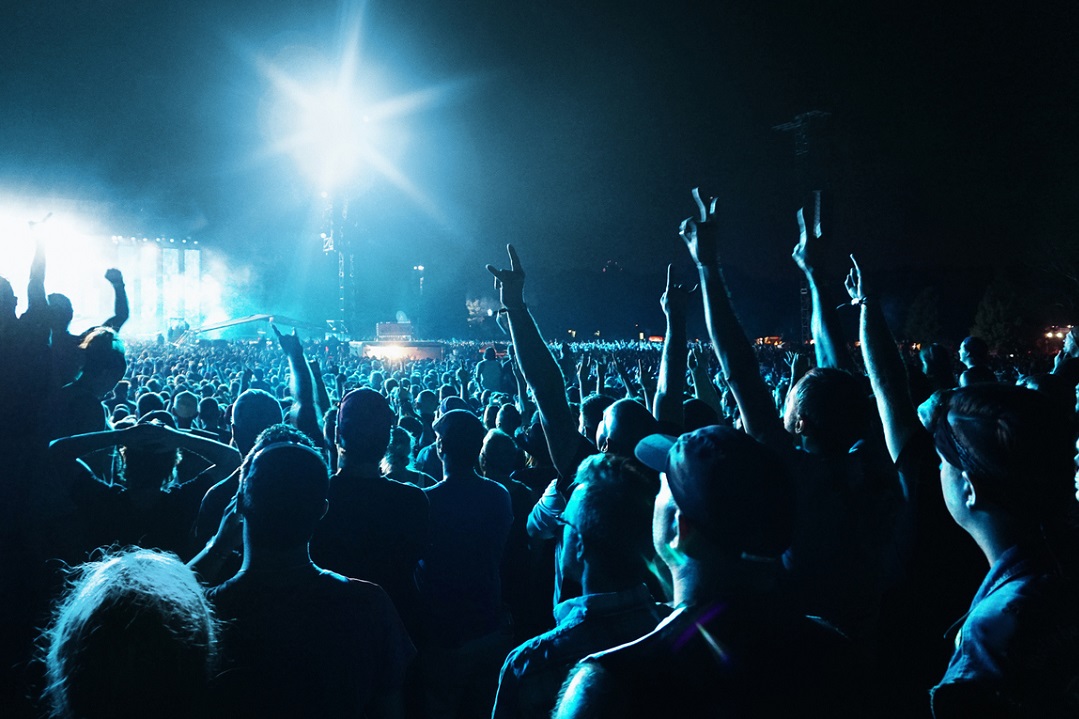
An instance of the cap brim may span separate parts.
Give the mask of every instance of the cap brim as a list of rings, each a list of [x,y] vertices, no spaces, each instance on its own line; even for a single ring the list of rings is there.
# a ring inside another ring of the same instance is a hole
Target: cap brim
[[[644,438],[636,445],[634,453],[637,459],[646,466],[658,472],[666,472],[668,454],[671,448],[677,440],[675,436],[663,434],[652,434]]]

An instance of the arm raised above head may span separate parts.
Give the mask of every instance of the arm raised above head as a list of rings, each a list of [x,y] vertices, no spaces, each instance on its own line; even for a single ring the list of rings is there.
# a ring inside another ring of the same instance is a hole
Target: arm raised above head
[[[573,477],[577,466],[572,466],[579,447],[577,423],[569,407],[565,389],[565,380],[556,360],[544,341],[537,325],[523,300],[525,273],[513,245],[507,245],[510,268],[501,270],[488,263],[487,270],[492,274],[508,319],[516,359],[522,375],[532,390],[555,468],[563,477]]]
[[[688,218],[681,223],[680,233],[698,269],[707,325],[713,349],[718,360],[723,376],[736,400],[745,430],[758,441],[773,446],[789,445],[786,433],[776,412],[770,391],[761,374],[756,356],[744,330],[734,312],[720,266],[719,255],[719,234],[716,213],[717,198],[713,198],[707,205],[701,200],[698,190],[694,187],[693,196],[699,211],[695,218]]]

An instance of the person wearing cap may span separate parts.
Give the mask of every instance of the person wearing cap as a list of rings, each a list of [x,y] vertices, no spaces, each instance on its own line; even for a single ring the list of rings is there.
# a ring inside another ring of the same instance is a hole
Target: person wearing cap
[[[1075,417],[1047,395],[1026,388],[987,383],[951,391],[940,401],[927,425],[941,462],[940,481],[946,507],[957,524],[974,538],[990,566],[955,636],[955,652],[941,680],[932,691],[932,708],[935,719],[978,716],[1007,717],[1062,717],[1079,715],[1079,620],[1076,616],[1077,572],[1074,443]]]
[[[310,558],[309,543],[316,526],[327,511],[330,484],[327,465],[318,451],[300,444],[281,442],[264,446],[245,460],[236,507],[243,520],[244,562],[236,576],[208,592],[219,617],[227,622],[222,641],[226,670],[217,679],[217,709],[220,716],[401,716],[404,677],[415,650],[392,602],[382,587],[318,567]]]
[[[549,717],[565,678],[576,663],[587,655],[632,641],[649,632],[670,612],[669,606],[655,602],[644,580],[649,570],[645,558],[651,554],[650,519],[656,491],[654,478],[641,471],[637,463],[609,453],[588,457],[578,469],[575,486],[563,515],[563,575],[582,585],[582,595],[565,600],[555,607],[556,627],[521,644],[508,655],[501,672],[493,719],[512,717]]]
[[[798,510],[791,547],[784,553],[785,585],[807,613],[826,618],[868,649],[876,642],[880,605],[889,566],[886,561],[896,554],[894,525],[903,500],[902,485],[884,447],[884,439],[877,426],[869,423],[868,389],[852,374],[835,366],[835,353],[822,350],[837,345],[836,338],[825,339],[827,321],[814,315],[820,362],[833,364],[808,371],[790,388],[782,417],[778,416],[771,392],[761,374],[757,357],[734,311],[719,260],[720,237],[714,197],[707,205],[694,189],[698,215],[683,221],[680,233],[697,268],[712,349],[737,405],[743,430],[753,438],[777,452],[793,469]],[[812,222],[817,237],[806,236],[806,222],[798,212],[804,235],[794,254],[802,267],[811,269],[814,247],[825,241],[819,236],[819,222]]]
[[[675,611],[652,632],[631,643],[586,657],[570,675],[554,715],[558,718],[644,716],[710,717],[723,716],[853,716],[860,676],[855,669],[856,656],[848,640],[826,622],[802,615],[781,590],[782,554],[791,541],[794,525],[794,490],[782,460],[744,433],[727,427],[711,426],[675,438],[663,435],[652,435],[640,443],[635,454],[646,465],[660,472],[661,487],[655,501],[652,526],[654,548],[672,572]]]
[[[422,445],[417,454],[415,464],[418,469],[439,481],[443,480],[443,473],[442,460],[433,441],[428,444]],[[435,435],[433,424],[439,417],[452,410],[462,410],[471,411],[467,402],[459,396],[453,395],[446,398],[439,402],[430,417],[432,423],[431,428],[431,435],[433,439]],[[421,420],[423,416],[421,411]]]
[[[315,534],[312,544],[312,554],[317,563],[340,573],[380,584],[390,595],[410,630],[415,630],[417,596],[412,575],[429,539],[429,505],[427,497],[419,488],[383,476],[381,462],[386,453],[396,417],[384,396],[369,387],[350,391],[341,401],[337,414],[336,443],[339,454],[338,470],[330,480],[330,510]]]
[[[430,540],[416,570],[422,609],[422,630],[417,640],[420,645],[420,672],[424,685],[425,717],[470,716],[489,713],[495,694],[499,669],[512,644],[512,634],[503,609],[500,566],[513,517],[509,493],[502,485],[477,475],[476,467],[485,434],[481,421],[468,410],[453,409],[440,416],[434,425],[437,450],[443,462],[445,480],[422,491],[430,501]]]

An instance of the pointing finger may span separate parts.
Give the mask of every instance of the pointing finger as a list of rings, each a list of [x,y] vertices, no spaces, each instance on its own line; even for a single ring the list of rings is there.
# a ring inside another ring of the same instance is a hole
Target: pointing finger
[[[694,187],[691,192],[694,200],[697,205],[701,222],[705,222],[708,218],[707,209],[704,203],[701,199],[698,187]]]
[[[816,189],[813,193],[813,236],[819,239],[822,235],[821,202],[821,191]]]

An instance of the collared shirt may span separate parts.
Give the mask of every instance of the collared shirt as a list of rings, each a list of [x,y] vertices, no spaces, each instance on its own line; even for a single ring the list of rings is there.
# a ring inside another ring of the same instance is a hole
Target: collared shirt
[[[934,717],[968,716],[982,708],[992,707],[998,716],[1079,716],[1079,626],[1074,609],[1075,589],[1054,570],[1050,557],[1042,550],[1018,545],[1009,549],[994,563],[979,589],[956,637],[956,648],[943,679],[931,692]]]
[[[654,601],[646,585],[642,584],[634,588],[617,592],[583,595],[560,602],[554,610],[557,627],[523,644],[510,653],[503,667],[492,719],[506,719],[510,717],[548,717],[555,705],[560,688],[573,666],[585,656],[633,641],[650,632],[671,611],[669,607]]]

